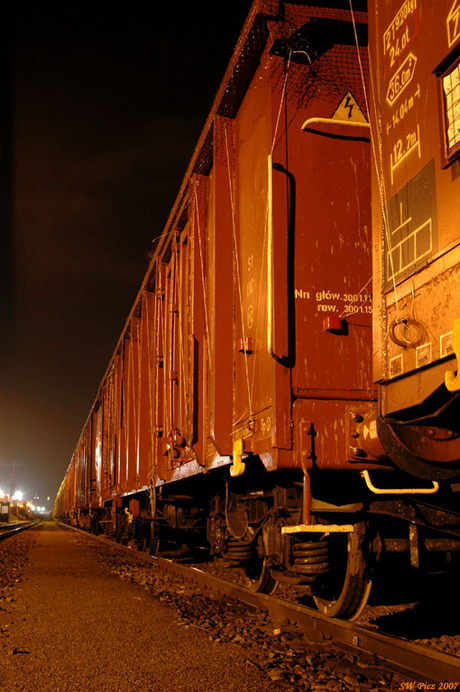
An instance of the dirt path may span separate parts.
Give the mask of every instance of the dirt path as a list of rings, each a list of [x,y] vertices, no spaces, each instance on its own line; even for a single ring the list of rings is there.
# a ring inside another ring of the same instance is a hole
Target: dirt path
[[[39,528],[34,538],[35,544],[23,569],[21,579],[9,596],[0,602],[0,691],[87,692],[109,690],[113,692],[181,690],[193,692],[218,691],[260,691],[277,689],[256,668],[248,663],[243,650],[231,644],[218,644],[211,642],[204,632],[179,626],[174,611],[156,601],[137,585],[127,583],[115,577],[93,552],[85,548],[87,539],[48,522]]]

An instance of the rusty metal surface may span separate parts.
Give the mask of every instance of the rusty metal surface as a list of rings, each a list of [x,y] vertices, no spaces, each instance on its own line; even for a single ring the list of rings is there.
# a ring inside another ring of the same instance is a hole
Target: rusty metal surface
[[[296,463],[299,467],[325,469],[341,469],[352,468],[358,471],[369,467],[370,460],[373,468],[378,468],[381,453],[380,446],[372,440],[369,428],[375,415],[375,407],[373,402],[346,400],[331,400],[299,399],[294,402],[293,411]]]
[[[377,160],[373,199],[374,217],[374,253],[376,309],[374,356],[375,379],[385,381],[408,375],[452,355],[452,324],[458,313],[459,258],[458,235],[458,196],[460,189],[457,162],[446,166],[443,127],[442,82],[439,76],[455,58],[449,58],[460,37],[455,25],[454,3],[449,0],[434,3],[424,0],[416,2],[394,0],[383,5],[372,0],[369,4],[370,40],[375,75],[372,102],[381,108],[378,118],[381,123],[381,154]],[[399,400],[398,405],[402,407],[400,388],[409,386],[402,381],[383,395],[383,412],[394,410],[393,395]],[[384,231],[382,235],[382,206],[385,211]],[[421,392],[418,400],[412,395],[412,403],[419,403]]]
[[[454,374],[456,369],[454,323],[458,316],[460,246],[458,234],[460,181],[459,174],[458,48],[460,39],[458,6],[449,0],[434,4],[426,0],[401,2],[394,0],[383,5],[373,1],[369,3],[371,59],[375,73],[371,98],[374,110],[375,165],[373,175],[374,293],[376,297],[374,318],[374,377],[380,384],[380,438],[397,467],[420,478],[446,479],[460,475],[457,397],[448,392],[444,383],[446,379],[454,383],[451,392],[459,391]]]
[[[343,46],[316,58],[315,71],[318,80],[329,78],[328,88],[321,91],[308,79],[300,85],[300,74],[305,74],[305,66],[280,60],[283,45],[296,31],[286,20],[275,48],[263,55],[261,63],[237,113],[231,133],[234,153],[229,161],[238,202],[235,235],[234,303],[237,314],[234,326],[237,344],[249,340],[254,345],[250,351],[241,349],[235,353],[233,436],[243,438],[245,452],[263,454],[285,449],[285,466],[297,465],[293,453],[289,462],[288,451],[293,450],[291,398],[373,398],[370,365],[371,313],[370,280],[370,218],[368,176],[369,145],[356,136],[331,138],[302,133],[302,123],[313,115],[333,117],[343,104],[354,101],[348,112],[358,119],[364,108],[349,94],[361,95],[362,82],[351,69],[342,85],[332,82],[331,75],[353,59]],[[297,27],[316,22],[318,8],[297,8]],[[339,329],[334,333],[325,329],[324,318],[333,314],[339,319]],[[356,184],[360,190],[360,200],[356,194]],[[344,463],[343,455],[336,463]]]
[[[300,417],[319,420],[318,446],[322,468],[339,468],[364,462],[350,454],[349,407],[353,400],[372,406],[371,344],[369,147],[365,87],[368,74],[365,13],[351,12],[346,2],[341,9],[286,3],[281,14],[277,3],[254,3],[198,143],[172,211],[91,410],[58,500],[73,511],[89,513],[124,505],[150,487],[201,474],[231,460],[237,445],[243,454],[260,454],[267,469],[300,468],[303,439],[292,432]],[[318,117],[327,121],[323,132],[301,130],[305,122]],[[328,409],[322,401],[334,402]]]

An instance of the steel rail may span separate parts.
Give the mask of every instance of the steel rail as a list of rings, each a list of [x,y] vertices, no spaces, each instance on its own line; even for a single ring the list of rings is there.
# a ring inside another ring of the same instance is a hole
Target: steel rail
[[[151,557],[152,561],[163,568],[192,580],[199,584],[227,596],[231,596],[253,607],[262,608],[267,611],[273,619],[296,622],[302,630],[312,635],[314,639],[330,640],[336,646],[347,649],[361,657],[371,658],[375,662],[391,666],[391,670],[412,679],[425,682],[460,682],[460,658],[443,652],[416,644],[399,637],[386,635],[348,621],[328,618],[316,610],[274,597],[252,591],[246,587],[226,581],[209,573],[193,567],[188,567],[167,559]]]
[[[252,607],[266,610],[274,622],[287,621],[296,624],[314,640],[326,640],[338,648],[345,649],[371,665],[380,665],[411,680],[429,683],[460,682],[460,658],[443,652],[414,643],[401,637],[381,633],[349,621],[328,618],[316,610],[268,595],[255,592],[243,586],[225,580],[201,569],[184,565],[165,558],[150,555],[117,543],[110,539],[92,534],[63,524],[67,528],[71,528],[105,544],[129,554],[134,558],[183,577],[222,595],[234,598]]]
[[[32,521],[24,522],[12,524],[5,524],[3,527],[0,523],[0,541],[5,540],[15,535],[20,532],[30,528],[40,523],[40,520],[34,520]]]

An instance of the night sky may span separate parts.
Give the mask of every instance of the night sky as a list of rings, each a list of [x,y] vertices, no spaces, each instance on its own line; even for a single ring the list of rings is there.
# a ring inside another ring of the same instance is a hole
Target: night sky
[[[152,240],[162,232],[197,140],[251,4],[249,0],[192,0],[164,3],[65,2],[61,5],[18,1],[11,5],[11,20],[2,28],[8,39],[4,44],[2,130],[12,135],[4,139],[1,176],[2,284],[0,427],[0,487],[9,492],[12,484],[30,496],[55,496],[109,360],[146,271]]]

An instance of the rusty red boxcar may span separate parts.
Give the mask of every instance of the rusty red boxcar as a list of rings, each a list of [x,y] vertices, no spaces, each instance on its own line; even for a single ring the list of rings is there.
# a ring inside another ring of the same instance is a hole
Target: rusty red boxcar
[[[375,217],[374,292],[377,300],[374,327],[375,374],[381,386],[380,433],[387,447],[393,451],[394,461],[403,469],[422,478],[438,480],[458,476],[460,468],[460,443],[455,422],[459,384],[453,373],[458,368],[453,354],[458,340],[459,294],[459,231],[460,70],[458,46],[460,7],[452,1],[434,3],[413,0],[405,2],[371,3],[370,23],[374,33],[375,131],[381,126],[380,153],[376,158],[373,207]]]
[[[366,603],[377,561],[394,552],[407,555],[407,564],[422,566],[428,551],[439,565],[460,549],[454,478],[460,474],[454,413],[458,390],[454,353],[460,338],[456,326],[457,258],[455,189],[458,185],[459,68],[455,2],[434,10],[428,0],[369,4],[370,40],[368,48],[366,3],[355,0],[320,3],[257,0],[253,4],[122,335],[112,357],[55,504],[55,516],[152,551],[198,545],[244,569],[252,588],[272,592],[280,581],[304,586],[324,614],[355,618]],[[432,26],[441,27],[433,47]]]

